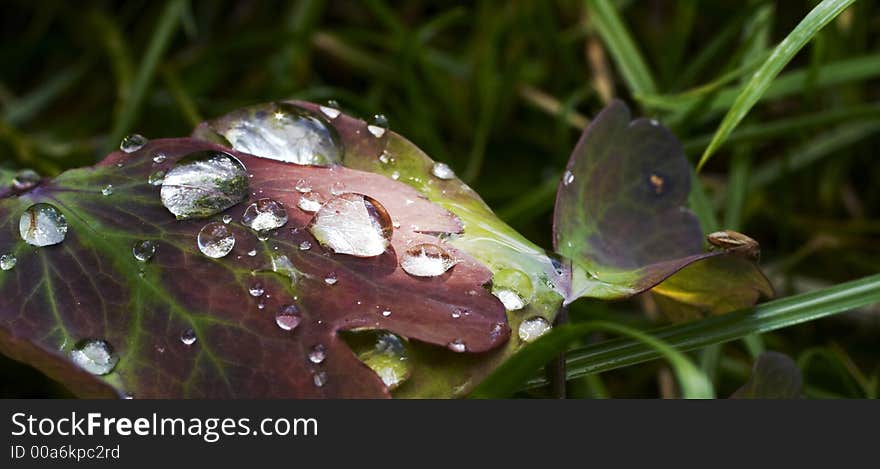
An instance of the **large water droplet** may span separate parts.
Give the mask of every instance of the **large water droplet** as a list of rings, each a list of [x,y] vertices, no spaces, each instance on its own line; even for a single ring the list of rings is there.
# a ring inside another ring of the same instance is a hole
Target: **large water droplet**
[[[197,340],[197,336],[194,330],[190,328],[184,330],[181,334],[180,339],[183,344],[189,346],[193,345]]]
[[[552,327],[550,323],[545,318],[537,316],[525,320],[521,322],[518,331],[519,338],[526,342],[532,342],[549,331]]]
[[[404,271],[411,275],[419,277],[435,277],[443,274],[455,265],[456,261],[450,256],[446,250],[436,244],[425,243],[408,248],[400,259],[400,265]]]
[[[365,331],[351,334],[347,340],[355,351],[359,359],[376,373],[387,387],[391,390],[395,389],[411,375],[412,369],[406,344],[399,336],[386,331]]]
[[[326,347],[321,344],[316,345],[309,351],[308,356],[309,361],[315,364],[319,364],[323,362],[326,358]]]
[[[157,246],[156,242],[149,240],[145,240],[143,241],[139,241],[135,243],[132,249],[133,256],[140,262],[146,262],[150,260],[155,254],[157,250]]]
[[[456,176],[454,171],[446,164],[441,162],[438,162],[433,165],[432,170],[432,174],[439,179],[448,180],[454,179]]]
[[[380,114],[375,114],[370,124],[368,124],[367,129],[371,134],[377,138],[383,137],[386,132],[388,128],[388,120],[384,115]]]
[[[275,103],[257,110],[246,110],[239,116],[214,124],[214,128],[226,138],[235,150],[269,159],[306,165],[329,165],[342,162],[343,150],[336,130],[321,117],[294,105],[283,103]]]
[[[321,207],[323,202],[322,198],[320,194],[314,193],[306,193],[300,197],[297,206],[302,210],[308,212],[317,212]]]
[[[161,198],[164,206],[179,219],[198,218],[207,218],[241,202],[248,196],[248,177],[244,165],[232,155],[217,151],[201,151],[189,155],[177,162],[173,169],[167,173],[162,183]]]
[[[29,244],[40,247],[58,244],[64,241],[68,230],[68,225],[65,217],[54,206],[44,203],[38,203],[28,208],[20,218],[19,228],[22,239]]]
[[[83,369],[95,375],[105,375],[111,372],[115,367],[119,360],[118,356],[114,351],[111,345],[107,341],[96,339],[84,339],[76,344],[69,355],[73,362]]]
[[[212,258],[221,258],[229,254],[232,250],[235,244],[236,240],[234,236],[227,226],[221,222],[213,222],[204,226],[199,233],[197,240],[198,246],[201,252],[205,255]]]
[[[12,269],[16,266],[17,262],[17,258],[12,254],[4,254],[0,256],[0,267],[3,271],[7,271]]]
[[[286,331],[290,331],[296,328],[300,324],[302,317],[298,308],[294,305],[291,304],[281,307],[275,318],[278,327]]]
[[[148,143],[148,139],[139,134],[133,134],[127,136],[123,138],[120,144],[120,150],[126,153],[131,153],[135,152],[139,150]]]
[[[309,225],[309,231],[324,246],[338,254],[346,254],[358,257],[371,257],[381,255],[389,247],[393,229],[391,219],[384,207],[376,200],[362,194],[346,193],[335,197],[326,202],[315,215]]]
[[[18,191],[23,191],[31,189],[39,183],[41,179],[40,175],[32,169],[25,169],[17,172],[13,178],[12,183],[13,188]]]
[[[242,223],[246,226],[258,232],[265,232],[279,228],[288,223],[288,215],[286,210],[282,204],[272,199],[267,198],[263,198],[249,205],[242,216]]]

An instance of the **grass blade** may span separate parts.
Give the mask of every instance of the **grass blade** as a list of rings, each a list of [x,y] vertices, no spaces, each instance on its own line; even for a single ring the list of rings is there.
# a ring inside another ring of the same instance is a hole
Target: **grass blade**
[[[817,33],[840,13],[856,0],[824,0],[816,6],[774,50],[770,56],[742,89],[733,105],[724,118],[708,147],[703,154],[697,168],[698,172],[713,154],[724,142],[733,130],[757,102],[768,88],[774,79],[803,46]]]
[[[593,25],[601,37],[632,93],[649,95],[656,93],[656,85],[650,71],[636,46],[630,33],[627,29],[613,4],[607,0],[586,0],[586,7]]]

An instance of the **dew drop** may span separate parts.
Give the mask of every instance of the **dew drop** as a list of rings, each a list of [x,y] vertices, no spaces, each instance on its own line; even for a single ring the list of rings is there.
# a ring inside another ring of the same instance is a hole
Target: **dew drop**
[[[303,193],[308,193],[312,191],[312,188],[310,183],[305,179],[299,179],[295,185],[294,187],[298,192]]]
[[[493,294],[500,299],[508,311],[516,311],[528,305],[533,295],[534,289],[529,276],[520,270],[514,269],[501,269],[493,275],[492,290]]]
[[[450,180],[456,177],[455,173],[446,163],[438,162],[433,164],[432,170],[432,174],[436,177],[443,180]]]
[[[323,362],[326,358],[326,348],[323,344],[318,344],[313,347],[308,354],[309,361],[315,364],[319,364]]]
[[[574,180],[575,178],[574,174],[570,171],[566,170],[563,176],[563,185],[566,186],[570,185]]]
[[[113,187],[111,184],[107,184],[101,191],[102,195],[107,196],[109,196],[113,194]]]
[[[251,257],[255,257],[257,254],[257,253],[256,249],[251,249],[253,250],[248,251],[247,255]]]
[[[328,118],[332,120],[336,118],[340,115],[339,104],[335,101],[331,100],[325,105],[319,106],[320,111]]]
[[[319,371],[314,374],[313,378],[313,382],[316,387],[323,387],[326,383],[328,379],[326,371]]]
[[[147,138],[139,134],[133,134],[127,136],[123,138],[120,144],[120,150],[126,153],[132,153],[137,151],[144,147],[148,142]]]
[[[386,210],[378,201],[362,194],[344,193],[331,199],[320,208],[313,218],[308,227],[312,235],[324,246],[338,254],[345,254],[357,257],[371,257],[381,255],[389,247],[393,229],[391,220]]]
[[[21,191],[28,190],[36,186],[40,182],[41,178],[39,174],[33,170],[29,169],[25,169],[17,172],[12,180],[12,186],[14,190]]]
[[[374,137],[379,138],[383,137],[386,132],[388,128],[388,120],[384,115],[380,114],[373,115],[372,121],[368,124],[367,129]]]
[[[184,330],[181,334],[180,339],[183,344],[189,346],[193,345],[197,341],[197,337],[195,331],[190,328]]]
[[[98,339],[84,339],[77,343],[70,352],[69,355],[72,361],[81,368],[94,375],[105,375],[111,372],[115,367],[119,361],[119,357],[114,351],[112,346],[106,341]]]
[[[374,371],[388,388],[392,390],[396,388],[412,374],[412,367],[405,341],[393,333],[382,331],[359,332],[353,339],[355,348],[358,359]]]
[[[494,289],[493,294],[504,304],[506,311],[516,311],[522,309],[526,304],[522,297],[514,291],[505,289]]]
[[[302,241],[299,245],[299,249],[302,251],[306,251],[312,248],[311,242],[307,241]]]
[[[340,195],[344,193],[345,193],[345,186],[343,182],[339,181],[333,183],[330,187],[330,191],[331,195],[336,196]]]
[[[398,171],[394,171],[393,173],[392,171],[391,178],[394,180],[399,180],[400,177],[400,173]]]
[[[218,222],[211,222],[203,227],[198,235],[197,241],[200,251],[205,255],[211,258],[221,258],[229,254],[232,250],[235,244],[236,240],[233,234],[225,224]]]
[[[532,342],[549,331],[552,327],[550,323],[544,318],[539,316],[535,316],[521,322],[518,331],[519,338],[526,342]]]
[[[275,320],[279,328],[286,331],[290,331],[294,329],[300,324],[302,317],[298,308],[292,304],[282,306],[276,315]]]
[[[316,212],[321,209],[322,203],[322,199],[320,195],[316,193],[308,193],[302,195],[299,199],[297,206],[302,210],[306,212]]]
[[[16,266],[17,262],[17,258],[12,254],[4,254],[0,256],[0,270],[7,271],[12,269]]]
[[[263,198],[249,205],[242,216],[242,223],[246,226],[258,232],[263,233],[282,227],[288,222],[288,215],[286,210],[281,203],[269,198]]]
[[[443,274],[455,265],[456,261],[441,247],[437,245],[429,243],[424,243],[408,248],[400,259],[400,265],[405,272],[413,276],[420,277],[435,277]]]
[[[248,180],[246,168],[239,160],[227,153],[216,151],[200,151],[189,155],[177,162],[173,169],[167,173],[162,183],[161,196],[163,205],[179,219],[206,218],[221,212],[243,201],[248,195]]]
[[[379,161],[383,164],[387,164],[392,163],[393,159],[390,154],[384,151],[380,154],[379,159]]]
[[[166,160],[167,156],[163,153],[157,153],[152,159],[152,161],[156,164],[160,164],[164,162]]]
[[[133,256],[140,262],[146,262],[150,260],[155,254],[157,250],[157,245],[154,241],[150,240],[143,240],[135,243],[132,249]]]
[[[390,317],[392,313],[390,310],[385,310],[381,313],[383,317]]]
[[[231,215],[227,214],[226,214],[222,216],[221,220],[224,224],[228,224],[231,223],[232,219],[233,219]]]
[[[164,171],[156,171],[150,174],[148,179],[148,183],[153,186],[161,186],[163,183],[166,175]]]
[[[464,352],[468,349],[467,348],[465,343],[459,339],[456,340],[451,342],[447,345],[449,349],[455,352],[460,353]]]
[[[324,279],[324,283],[331,286],[336,284],[338,281],[336,274],[332,273],[325,277]]]
[[[261,297],[265,292],[265,290],[262,284],[258,282],[257,282],[250,286],[249,290],[249,294],[254,297]]]
[[[29,207],[20,218],[19,229],[22,239],[26,242],[31,245],[40,247],[59,244],[64,241],[68,230],[68,225],[65,217],[54,206],[44,203],[39,203]]]

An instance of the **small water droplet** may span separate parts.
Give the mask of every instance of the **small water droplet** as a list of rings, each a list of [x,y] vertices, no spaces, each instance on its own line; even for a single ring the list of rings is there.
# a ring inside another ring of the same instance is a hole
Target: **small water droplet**
[[[308,193],[312,191],[312,188],[310,183],[305,179],[299,179],[295,185],[296,186],[294,186],[297,191],[301,193]]]
[[[247,255],[251,257],[253,257],[257,255],[257,253],[256,249],[251,249],[253,250],[248,251]]]
[[[381,313],[383,317],[390,317],[392,313],[390,310],[385,310]]]
[[[113,194],[113,187],[111,184],[107,184],[101,191],[102,195],[107,196],[109,196]]]
[[[575,178],[574,174],[570,171],[566,170],[563,176],[563,185],[566,186],[570,185],[574,180]]]
[[[327,378],[327,373],[323,371],[319,371],[314,374],[313,379],[314,385],[317,387],[322,387],[326,384],[328,377]]]
[[[44,203],[38,203],[29,207],[20,218],[19,227],[20,234],[23,240],[29,244],[40,247],[58,244],[64,241],[68,230],[68,225],[65,217],[54,206]]]
[[[389,247],[393,229],[391,220],[385,208],[376,200],[362,194],[344,193],[331,199],[323,205],[313,218],[308,227],[312,235],[324,246],[338,254],[344,254],[360,257],[371,257],[381,255]]]
[[[527,304],[515,291],[504,289],[495,289],[493,293],[504,305],[507,311],[516,311],[521,309]]]
[[[446,250],[436,244],[424,243],[408,248],[400,259],[400,265],[405,272],[411,275],[419,277],[435,277],[443,274],[455,265],[456,261],[450,256]]]
[[[221,220],[224,224],[228,224],[231,223],[232,219],[233,219],[231,215],[227,214],[226,214],[222,216]]]
[[[518,329],[518,334],[520,339],[526,342],[532,342],[549,331],[552,327],[550,323],[545,318],[538,316],[523,320]]]
[[[0,256],[0,268],[4,271],[8,271],[12,269],[16,266],[17,262],[17,258],[12,254],[4,254]]]
[[[454,341],[453,341],[448,344],[448,348],[453,351],[459,353],[465,352],[467,350],[466,345],[464,342],[459,339],[458,339]]]
[[[206,218],[221,212],[245,200],[249,192],[247,172],[243,164],[232,155],[217,151],[199,151],[191,154],[177,162],[173,169],[168,172],[163,181],[160,193],[163,205],[179,219]]]
[[[384,115],[380,114],[374,115],[370,124],[368,124],[367,129],[374,137],[379,138],[383,137],[386,132],[388,128],[388,120]]]
[[[326,348],[323,344],[318,344],[313,347],[310,351],[308,355],[309,361],[315,364],[319,364],[323,362],[326,358]]]
[[[299,309],[292,304],[281,307],[275,318],[278,327],[286,331],[290,331],[296,328],[300,323],[302,319]]]
[[[307,241],[302,241],[299,245],[299,249],[303,251],[309,250],[312,247],[311,242]]]
[[[250,286],[249,290],[249,294],[254,297],[261,297],[265,292],[265,290],[262,284],[258,282],[257,282]]]
[[[152,161],[156,164],[160,164],[164,162],[166,160],[167,156],[163,153],[158,153],[153,157]]]
[[[112,346],[107,341],[96,339],[84,339],[77,343],[69,353],[71,360],[81,368],[95,375],[105,375],[111,372],[115,367],[119,361],[119,357],[114,351]]]
[[[320,194],[316,193],[308,193],[302,195],[299,199],[298,204],[297,204],[300,209],[307,212],[317,212],[321,207],[323,202]]]
[[[39,174],[33,170],[29,169],[25,169],[17,172],[12,180],[12,187],[18,191],[24,191],[33,188],[40,182],[41,178]]]
[[[180,339],[184,345],[189,346],[193,345],[197,341],[197,337],[194,330],[190,328],[184,330],[181,334]]]
[[[436,177],[443,180],[450,180],[456,177],[455,173],[446,163],[438,162],[433,165],[432,170],[432,174]]]
[[[146,262],[150,260],[155,254],[157,250],[157,246],[156,242],[149,240],[143,240],[135,243],[132,249],[133,256],[140,262]]]
[[[132,153],[137,151],[144,147],[148,142],[147,138],[139,134],[133,134],[127,136],[123,138],[120,144],[120,150],[126,153]]]
[[[384,151],[380,154],[379,159],[379,161],[384,164],[388,164],[394,161],[390,154],[385,151]]]
[[[394,180],[399,180],[400,177],[400,173],[398,171],[394,171],[393,173],[392,171],[391,178]]]
[[[328,285],[335,285],[338,281],[338,279],[335,273],[331,273],[326,277],[324,279],[324,283]]]
[[[331,195],[337,196],[342,194],[345,193],[345,186],[343,182],[339,181],[333,183],[330,187],[330,191]]]
[[[200,251],[205,255],[211,258],[222,258],[229,254],[232,250],[236,241],[235,237],[225,224],[218,222],[211,222],[203,227],[198,235],[197,241]]]
[[[335,101],[331,100],[325,105],[319,106],[320,111],[327,117],[332,120],[336,118],[340,115],[339,104]]]
[[[281,203],[269,198],[263,198],[249,205],[242,216],[242,223],[246,226],[261,234],[281,227],[288,222],[288,215],[286,210]]]
[[[148,183],[153,186],[161,186],[163,183],[166,175],[164,171],[156,171],[150,174],[148,179]]]

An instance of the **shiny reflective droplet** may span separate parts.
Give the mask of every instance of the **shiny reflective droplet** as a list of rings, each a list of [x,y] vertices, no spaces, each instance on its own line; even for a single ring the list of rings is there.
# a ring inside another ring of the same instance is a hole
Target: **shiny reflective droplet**
[[[256,249],[251,249],[253,250],[248,251],[247,255],[251,257],[255,257],[257,254],[257,253]]]
[[[380,155],[379,157],[379,161],[384,164],[388,164],[394,161],[393,160],[393,159],[389,153],[383,151]]]
[[[232,219],[233,219],[231,215],[227,214],[226,214],[222,216],[221,220],[224,224],[228,224],[231,223]]]
[[[367,331],[358,333],[351,341],[359,360],[373,370],[390,390],[395,389],[412,374],[412,367],[405,341],[393,333],[382,331]]]
[[[433,165],[432,170],[432,174],[439,179],[448,180],[454,179],[456,176],[454,171],[446,164],[441,162],[438,162]]]
[[[310,183],[305,179],[299,179],[295,185],[294,187],[298,192],[303,193],[307,193],[312,191],[312,188]]]
[[[516,311],[522,309],[526,304],[524,300],[515,291],[504,289],[495,289],[493,293],[504,305],[506,310],[511,311]]]
[[[313,236],[324,246],[338,254],[344,254],[360,257],[371,257],[381,255],[389,246],[393,231],[391,219],[385,208],[376,200],[362,194],[346,193],[335,197],[326,202],[314,216],[308,227]]]
[[[24,241],[31,245],[40,247],[58,244],[64,241],[68,230],[68,225],[65,217],[58,209],[49,204],[43,203],[39,203],[29,207],[22,215],[20,219],[19,226],[20,235]]]
[[[247,199],[249,182],[245,167],[238,159],[227,153],[216,151],[201,151],[189,155],[177,162],[173,169],[168,172],[163,180],[160,194],[164,206],[179,219],[206,218],[221,212]]]
[[[550,323],[544,317],[536,316],[522,321],[518,329],[518,335],[520,339],[526,342],[532,342],[549,331],[552,327]]]
[[[153,157],[152,161],[156,164],[160,164],[164,162],[166,160],[167,156],[163,153],[158,153]]]
[[[455,265],[456,261],[450,256],[446,250],[436,244],[425,243],[408,248],[400,258],[400,265],[403,270],[411,275],[419,277],[435,277],[443,274]]]
[[[321,208],[323,201],[321,196],[317,193],[306,193],[301,196],[298,201],[297,206],[302,210],[308,212],[317,212]]]
[[[394,180],[399,180],[400,177],[400,173],[398,171],[394,171],[393,173],[392,171],[391,178]]]
[[[274,103],[269,105],[245,110],[212,123],[212,128],[227,139],[235,150],[264,158],[306,165],[331,165],[342,161],[343,147],[335,128],[327,123],[323,117],[291,104],[283,103]]]
[[[28,190],[36,186],[40,182],[41,178],[39,174],[33,170],[29,169],[25,169],[17,172],[12,180],[12,186],[15,190],[20,191]]]
[[[332,273],[325,277],[324,279],[324,283],[328,285],[335,285],[338,281],[336,274]]]
[[[235,237],[226,225],[220,222],[213,222],[204,226],[198,234],[197,242],[200,250],[203,254],[211,258],[221,258],[229,254],[232,250],[236,241]]]
[[[164,171],[156,171],[151,173],[148,179],[148,183],[153,186],[161,186],[163,183],[166,175]]]
[[[567,186],[571,184],[574,180],[575,178],[574,174],[570,171],[566,170],[563,176],[563,185]]]
[[[300,323],[302,319],[302,316],[298,308],[292,304],[281,307],[275,318],[278,327],[286,331],[290,331],[296,328]]]
[[[449,349],[455,352],[461,353],[466,351],[467,350],[466,345],[464,342],[459,339],[456,340],[451,342],[447,345]]]
[[[320,111],[328,118],[332,120],[338,117],[341,114],[338,103],[335,101],[331,100],[325,105],[319,106]]]
[[[147,262],[154,256],[157,250],[157,245],[155,241],[149,240],[143,240],[135,243],[132,249],[133,256],[140,262]]]
[[[323,344],[318,344],[313,347],[308,354],[309,361],[315,364],[319,364],[323,362],[326,358],[326,348]]]
[[[249,294],[254,297],[261,297],[265,292],[265,290],[262,284],[258,282],[255,283],[249,287]]]
[[[390,317],[392,313],[390,310],[385,310],[381,313],[383,317]]]
[[[81,368],[90,373],[96,375],[106,375],[112,371],[118,363],[119,359],[118,355],[114,352],[113,347],[106,341],[98,339],[84,339],[77,343],[70,352],[69,355],[72,361]]]
[[[180,339],[183,344],[189,346],[193,345],[197,340],[196,332],[192,329],[185,329],[181,334]]]
[[[249,205],[242,216],[242,223],[255,231],[264,233],[284,226],[288,221],[288,215],[286,210],[282,204],[272,199],[266,198],[257,201]]]
[[[107,196],[109,196],[113,194],[113,186],[109,184],[108,183],[101,191],[102,195]]]
[[[386,132],[388,128],[388,120],[384,115],[378,114],[374,115],[372,121],[368,124],[367,129],[374,137],[379,138],[383,137]]]
[[[313,382],[316,387],[323,387],[326,383],[328,379],[326,371],[319,371],[314,374],[313,378]]]
[[[337,196],[342,194],[345,193],[345,186],[343,182],[339,181],[333,183],[330,187],[330,191],[331,195]]]
[[[520,270],[514,269],[500,269],[493,276],[492,290],[493,294],[500,299],[508,311],[515,311],[521,309],[529,304],[533,295],[534,289],[529,276]]]
[[[147,138],[139,134],[133,134],[127,136],[123,138],[120,144],[120,150],[126,153],[132,153],[137,151],[144,147],[148,142]]]
[[[302,241],[299,245],[299,249],[303,251],[309,250],[312,247],[311,242],[307,241]]]
[[[0,270],[7,271],[12,269],[16,266],[17,262],[17,258],[12,254],[4,254],[0,256]]]

